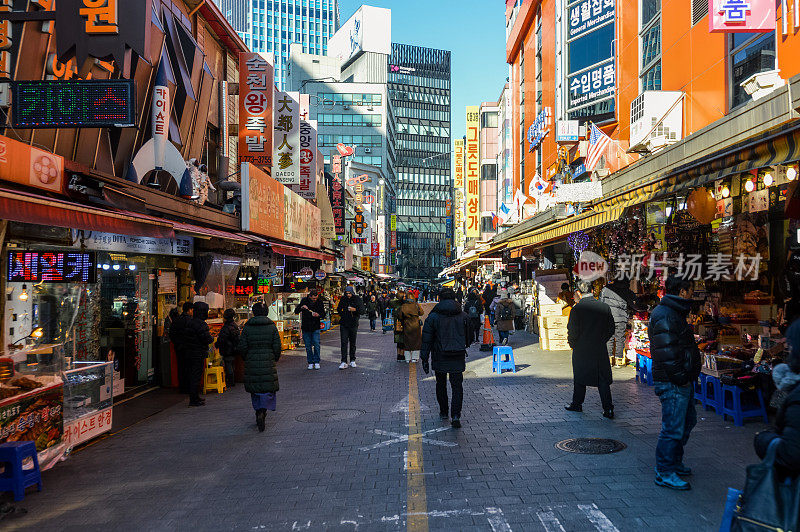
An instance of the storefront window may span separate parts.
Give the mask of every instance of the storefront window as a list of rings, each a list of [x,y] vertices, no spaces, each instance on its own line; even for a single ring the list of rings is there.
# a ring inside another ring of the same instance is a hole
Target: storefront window
[[[661,90],[661,13],[660,0],[642,0],[642,18],[640,35],[641,49],[641,64],[640,68],[641,90]]]
[[[731,110],[749,101],[750,97],[741,86],[742,82],[754,74],[775,69],[775,33],[735,33],[729,36],[729,56],[731,88]]]

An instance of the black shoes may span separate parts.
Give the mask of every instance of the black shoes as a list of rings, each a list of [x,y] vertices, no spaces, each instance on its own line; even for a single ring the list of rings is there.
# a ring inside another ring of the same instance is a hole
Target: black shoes
[[[256,420],[259,432],[265,432],[265,423],[266,409],[260,409],[256,411]]]
[[[567,411],[576,412],[582,412],[582,405],[568,404],[565,408]]]
[[[441,418],[439,419],[445,420],[449,419],[449,413],[445,412],[440,412],[439,417]]]
[[[452,420],[451,421],[451,426],[454,428],[461,428],[460,416],[453,416]]]
[[[206,402],[205,401],[204,399],[200,399],[197,401],[190,401],[189,404],[190,407],[195,407],[204,406]]]
[[[614,411],[615,410],[611,409],[603,412],[603,417],[605,417],[609,419],[614,419]]]

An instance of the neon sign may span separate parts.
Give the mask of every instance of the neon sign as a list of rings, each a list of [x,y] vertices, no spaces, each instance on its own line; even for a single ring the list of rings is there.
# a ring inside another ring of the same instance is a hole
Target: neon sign
[[[135,86],[133,80],[52,80],[50,81],[21,81],[11,83],[13,101],[12,126],[16,128],[80,128],[131,127],[135,126]]]
[[[96,281],[96,265],[94,253],[47,251],[27,251],[13,251],[8,253],[8,272],[7,281],[12,282],[85,282],[92,283]]]

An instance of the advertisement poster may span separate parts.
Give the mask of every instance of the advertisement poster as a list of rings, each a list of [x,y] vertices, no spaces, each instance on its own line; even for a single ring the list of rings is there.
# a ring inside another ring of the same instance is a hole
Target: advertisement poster
[[[264,236],[284,239],[284,186],[273,179],[263,171],[248,163],[241,166],[242,192],[242,229]]]
[[[479,127],[479,106],[468,106],[466,114],[466,127],[465,166],[464,177],[466,193],[465,198],[466,205],[465,234],[466,238],[478,238],[480,234],[480,211],[479,207],[480,181]]]
[[[463,246],[464,242],[464,219],[465,215],[464,206],[464,150],[465,144],[463,139],[455,139],[455,162],[454,185],[454,221],[455,225],[454,238],[456,246]]]
[[[276,91],[274,109],[274,147],[272,176],[279,182],[286,185],[300,185],[300,115],[299,92],[284,92]]]
[[[63,432],[63,387],[60,383],[23,396],[0,402],[0,442],[8,442],[31,441],[35,442],[37,451],[41,452],[61,441]]]
[[[274,80],[273,66],[257,53],[239,53],[240,70],[239,75],[239,120],[238,151],[240,163],[251,163],[270,172],[272,165],[273,139],[273,114]]]
[[[341,154],[334,148],[331,153],[331,171],[333,178],[330,189],[330,202],[332,207],[335,229],[336,236],[342,236],[346,234],[345,225],[345,204],[342,171],[343,173],[343,162]]]

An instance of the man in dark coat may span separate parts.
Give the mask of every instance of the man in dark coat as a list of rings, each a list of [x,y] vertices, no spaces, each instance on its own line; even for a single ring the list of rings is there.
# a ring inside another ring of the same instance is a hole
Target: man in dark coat
[[[325,318],[326,314],[324,302],[315,288],[305,297],[301,300],[295,309],[295,314],[301,315],[301,329],[307,356],[308,370],[320,370],[320,340],[321,320]]]
[[[425,321],[422,332],[421,360],[423,369],[426,375],[429,371],[429,357],[431,357],[436,380],[436,393],[442,419],[447,419],[451,415],[451,423],[454,428],[461,428],[461,416],[463,397],[463,373],[466,367],[465,360],[467,355],[466,350],[469,344],[468,335],[468,318],[457,301],[455,293],[451,288],[444,288],[440,294],[440,301],[431,312]],[[447,382],[448,374],[452,391],[452,405],[448,409]]]
[[[235,386],[235,351],[238,344],[240,332],[239,327],[236,322],[236,312],[232,309],[226,309],[223,315],[224,323],[218,334],[217,340],[215,344],[219,351],[224,363],[226,386],[231,387]]]
[[[357,331],[360,316],[364,313],[364,306],[360,297],[356,295],[353,287],[348,286],[340,300],[337,309],[340,317],[341,353],[341,363],[339,367],[340,370],[346,369],[348,365],[348,353],[350,361],[350,367],[355,368],[356,364],[355,359]]]
[[[565,408],[570,411],[581,412],[587,386],[598,387],[603,409],[603,416],[610,419],[614,418],[613,406],[610,385],[612,381],[611,367],[606,346],[609,339],[613,336],[615,328],[614,320],[610,308],[605,304],[593,298],[591,284],[585,281],[579,281],[578,288],[580,299],[570,312],[567,328],[569,344],[573,351],[572,358],[574,381],[574,389],[572,403]]]
[[[489,281],[485,286],[482,296],[484,304],[484,310],[486,315],[490,315],[490,306],[491,304],[497,296],[497,286],[495,285],[493,286]]]
[[[464,311],[468,316],[469,322],[468,340],[472,343],[480,341],[480,337],[481,325],[480,318],[483,307],[477,288],[472,288],[469,293],[466,301],[464,305]]]
[[[183,347],[183,343],[185,335],[185,328],[192,318],[193,308],[193,303],[188,301],[182,305],[183,313],[171,323],[169,333],[170,339],[175,347],[177,369],[179,385],[179,393],[189,394],[189,364]]]
[[[268,308],[261,303],[256,303],[253,307],[253,317],[246,322],[239,340],[238,351],[244,360],[245,390],[251,394],[251,401],[256,414],[256,421],[259,431],[263,432],[265,428],[265,418],[267,410],[276,410],[276,394],[279,389],[279,385],[276,364],[280,357],[282,348],[280,335],[274,322],[267,316]]]
[[[205,361],[209,353],[208,348],[214,341],[207,322],[209,306],[204,302],[194,302],[192,319],[187,322],[183,330],[183,339],[182,343],[189,369],[189,391],[190,399],[189,406],[202,406],[206,401],[200,398]]]
[[[694,339],[693,329],[686,320],[692,306],[693,282],[677,276],[670,276],[665,283],[666,294],[651,314],[648,331],[655,392],[662,404],[662,426],[656,449],[656,484],[673,489],[688,490],[692,486],[680,477],[690,475],[692,470],[683,464],[684,447],[696,422],[696,412],[694,402],[694,384],[701,370],[701,356]]]

